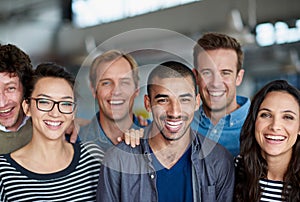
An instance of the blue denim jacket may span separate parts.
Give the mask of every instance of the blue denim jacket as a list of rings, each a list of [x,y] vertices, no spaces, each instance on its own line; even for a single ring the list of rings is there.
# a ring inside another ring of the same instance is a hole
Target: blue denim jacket
[[[104,132],[100,124],[99,119],[99,112],[97,112],[97,113],[92,119],[90,123],[80,128],[79,137],[82,142],[90,142],[90,141],[100,146],[100,147],[103,151],[107,151],[108,149],[114,145]],[[134,129],[138,129],[142,127],[139,123],[137,118],[134,114],[133,117],[133,123],[132,128]],[[150,124],[150,120],[147,120],[148,124]]]
[[[240,106],[238,109],[229,114],[225,116],[215,125],[212,124],[209,117],[206,116],[203,109],[203,106],[201,105],[199,110],[195,113],[193,121],[191,127],[199,133],[220,144],[224,146],[233,156],[238,156],[240,149],[240,141],[239,141],[241,129],[247,116],[250,105],[250,99],[242,96],[236,96],[237,102]]]
[[[158,197],[156,183],[156,172],[152,163],[148,139],[143,139],[140,145],[134,148],[122,143],[121,143],[107,151],[100,173],[97,191],[97,201],[101,202],[114,201],[132,202],[151,201],[158,201]],[[231,202],[234,188],[234,170],[233,157],[228,151],[218,144],[192,131],[192,135],[194,139],[191,145],[192,149],[191,157],[192,165],[193,201],[198,202],[212,202],[216,201],[221,202]],[[151,125],[145,129],[145,137],[148,136]]]

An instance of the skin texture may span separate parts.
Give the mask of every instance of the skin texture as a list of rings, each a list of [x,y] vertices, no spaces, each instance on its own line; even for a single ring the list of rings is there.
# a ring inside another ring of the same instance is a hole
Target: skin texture
[[[44,112],[37,109],[35,100],[31,100],[31,105],[28,105],[24,100],[23,106],[27,116],[31,116],[33,125],[33,132],[35,136],[46,139],[53,140],[59,139],[64,137],[65,132],[71,124],[75,117],[74,112],[71,114],[63,114],[58,111],[58,107],[56,104],[51,112]],[[32,98],[45,98],[50,99],[56,101],[70,101],[74,102],[74,98],[73,91],[70,85],[64,79],[47,77],[41,79],[36,83],[35,88],[32,94]],[[57,89],[61,89],[58,92]]]
[[[193,119],[194,113],[198,108],[200,103],[200,96],[195,94],[195,90],[193,86],[192,78],[164,78],[162,79],[157,77],[153,79],[154,86],[151,89],[150,95],[145,95],[144,100],[146,109],[150,112],[152,112],[154,124],[152,130],[152,137],[149,141],[151,147],[159,161],[167,168],[172,167],[182,155],[183,153],[190,143],[190,125]]]
[[[228,114],[237,109],[239,106],[236,101],[236,87],[240,85],[242,81],[244,73],[244,69],[237,72],[237,55],[235,51],[230,49],[218,49],[214,50],[210,50],[200,53],[197,58],[198,64],[197,70],[193,70],[197,77],[197,81],[199,88],[199,92],[203,103],[203,107],[205,112],[208,117],[210,117],[213,123],[216,124],[219,120],[222,117],[226,114]]]
[[[255,125],[255,137],[257,141],[261,148],[262,155],[267,161],[277,159],[278,159],[281,164],[283,161],[291,159],[292,152],[292,148],[296,141],[298,134],[299,136],[300,122],[299,105],[293,96],[285,92],[270,92],[262,103],[260,107]]]
[[[17,131],[18,128],[22,121],[23,117],[23,112],[21,108],[23,89],[22,85],[18,77],[16,76],[11,76],[9,73],[3,72],[1,73],[0,74],[0,123],[1,125],[6,127],[6,129],[13,131]]]

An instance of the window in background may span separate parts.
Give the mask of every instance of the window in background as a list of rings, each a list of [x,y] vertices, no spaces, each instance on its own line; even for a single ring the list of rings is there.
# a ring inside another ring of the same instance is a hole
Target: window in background
[[[194,2],[200,0],[137,0],[84,0],[72,0],[72,17],[74,25],[81,28],[107,23],[123,19],[156,11],[189,3]]]

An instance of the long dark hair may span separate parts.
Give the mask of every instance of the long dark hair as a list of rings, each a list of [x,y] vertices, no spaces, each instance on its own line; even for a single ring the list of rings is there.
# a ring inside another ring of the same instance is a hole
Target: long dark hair
[[[261,194],[261,190],[259,184],[259,179],[267,176],[268,168],[267,162],[265,160],[262,156],[260,147],[256,141],[255,136],[255,124],[260,106],[268,93],[275,91],[287,92],[294,97],[300,108],[300,94],[299,90],[292,86],[286,81],[282,80],[276,80],[267,84],[253,97],[249,112],[241,131],[240,142],[241,145],[240,150],[241,159],[237,168],[236,176],[235,197],[234,195],[235,201],[259,201]],[[283,180],[284,184],[282,196],[288,201],[300,201],[300,149],[299,134],[293,149],[292,156]],[[291,188],[287,189],[289,185]]]

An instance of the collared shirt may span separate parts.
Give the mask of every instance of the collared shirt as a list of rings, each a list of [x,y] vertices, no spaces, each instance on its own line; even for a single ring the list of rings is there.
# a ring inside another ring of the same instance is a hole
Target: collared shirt
[[[103,151],[107,151],[108,149],[114,145],[113,143],[107,136],[103,130],[103,129],[100,123],[100,119],[99,112],[97,112],[95,116],[92,119],[90,123],[80,128],[79,137],[82,142],[92,142],[98,145]],[[134,115],[133,116],[133,124],[131,128],[136,129],[138,129],[142,127],[144,127],[139,124],[137,117]],[[149,125],[150,121],[148,120],[147,120]]]
[[[19,131],[19,129],[23,127],[26,123],[27,121],[30,117],[26,116],[25,116],[22,121],[22,122],[18,128],[17,127],[17,131]],[[0,125],[0,126],[0,131],[6,132],[10,132],[12,131],[5,128],[7,127]]]
[[[240,106],[238,109],[220,119],[220,121],[215,125],[211,122],[209,117],[207,117],[203,109],[202,104],[199,109],[195,114],[194,119],[191,125],[191,127],[199,133],[220,144],[224,146],[233,156],[238,156],[240,149],[240,141],[239,141],[241,129],[247,116],[250,105],[250,99],[245,97],[237,96],[237,102]]]
[[[156,183],[157,174],[154,166],[148,139],[149,132],[152,124],[145,129],[145,133],[140,145],[134,148],[124,143],[120,143],[116,147],[112,147],[105,155],[103,163],[101,167],[97,192],[97,202],[116,201],[130,202],[151,201],[158,201],[158,195]],[[235,180],[233,158],[231,154],[218,144],[192,131],[193,140],[191,146],[191,156],[193,195],[193,202],[212,202],[216,201],[221,202],[231,202],[232,200]]]

